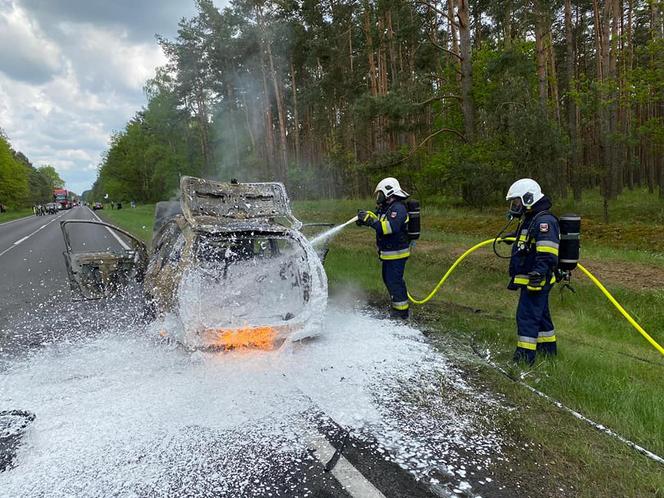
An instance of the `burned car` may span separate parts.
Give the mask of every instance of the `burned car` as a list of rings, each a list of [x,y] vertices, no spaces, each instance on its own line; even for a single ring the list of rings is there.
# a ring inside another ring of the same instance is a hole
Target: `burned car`
[[[181,180],[181,200],[157,203],[151,250],[147,249],[139,240],[119,228],[100,222],[68,220],[61,223],[66,245],[65,258],[74,295],[84,299],[97,299],[116,294],[133,283],[139,283],[147,303],[156,317],[153,327],[162,336],[174,339],[190,348],[214,348],[229,349],[248,346],[269,349],[277,346],[287,338],[296,339],[316,334],[324,313],[327,297],[327,281],[321,260],[301,231],[303,224],[293,216],[284,186],[279,183],[257,183],[217,182],[184,176]],[[100,224],[122,242],[122,248],[99,251],[77,251],[72,248],[69,228],[80,223]]]

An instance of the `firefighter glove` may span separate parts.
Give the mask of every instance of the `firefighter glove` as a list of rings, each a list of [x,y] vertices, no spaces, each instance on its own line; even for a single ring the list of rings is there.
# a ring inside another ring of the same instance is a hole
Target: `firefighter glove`
[[[368,226],[372,224],[378,217],[371,211],[359,210],[357,215],[357,219],[356,224],[359,226],[365,225]]]
[[[545,282],[544,276],[539,273],[535,272],[531,272],[527,275],[529,275],[529,282],[527,286],[528,290],[537,291],[542,289]]]

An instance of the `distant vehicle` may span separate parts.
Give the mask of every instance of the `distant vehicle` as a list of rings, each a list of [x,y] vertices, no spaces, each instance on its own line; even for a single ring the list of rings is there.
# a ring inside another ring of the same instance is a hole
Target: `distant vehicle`
[[[53,192],[53,201],[60,205],[60,209],[70,209],[73,207],[76,197],[74,193],[69,191],[65,189],[54,189]]]
[[[92,209],[95,210],[99,210],[103,209],[103,204],[100,202],[95,202],[93,205]]]
[[[313,334],[322,318],[327,298],[327,281],[321,260],[300,230],[303,225],[292,214],[285,188],[281,183],[224,183],[182,176],[180,186],[181,201],[157,203],[151,251],[141,241],[119,228],[102,222],[71,220],[61,222],[66,248],[65,256],[72,292],[84,299],[97,299],[113,295],[134,282],[141,283],[146,302],[154,314],[174,325],[165,333],[190,349],[203,348],[231,349],[242,346],[270,349],[280,344],[288,337],[295,339]],[[117,232],[132,247],[123,251],[76,252],[71,249],[69,231],[74,224],[98,224]]]
[[[45,205],[45,209],[47,214],[56,214],[61,208],[59,204],[52,202],[53,203],[48,203]]]

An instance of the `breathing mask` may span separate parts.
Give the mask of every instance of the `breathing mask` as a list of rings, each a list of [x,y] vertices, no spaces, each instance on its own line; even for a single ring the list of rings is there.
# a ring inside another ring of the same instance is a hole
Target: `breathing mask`
[[[520,218],[524,213],[526,209],[526,205],[529,209],[534,203],[534,196],[532,192],[527,192],[519,197],[515,197],[511,199],[510,207],[508,213],[508,217],[515,218]]]
[[[511,200],[508,212],[506,216],[509,219],[519,218],[523,215],[524,211],[524,206],[519,197]]]

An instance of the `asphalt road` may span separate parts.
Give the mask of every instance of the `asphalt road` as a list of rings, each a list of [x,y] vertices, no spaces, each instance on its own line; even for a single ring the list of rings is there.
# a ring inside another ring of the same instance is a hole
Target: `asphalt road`
[[[0,352],[16,340],[16,331],[26,327],[20,327],[45,308],[51,308],[56,304],[71,300],[68,279],[63,254],[65,247],[59,222],[69,219],[95,220],[95,215],[86,207],[78,207],[53,215],[33,216],[17,220],[0,225],[0,296]],[[89,250],[102,250],[106,248],[121,249],[120,243],[103,227],[87,227],[75,228],[74,245],[81,247],[84,243]],[[41,338],[37,332],[34,337],[26,337],[22,340],[23,344],[38,342]]]
[[[39,350],[66,341],[72,342],[103,327],[109,320],[128,321],[127,327],[141,318],[130,312],[128,301],[141,300],[136,295],[114,303],[86,302],[72,302],[63,255],[65,248],[59,222],[69,219],[97,219],[87,207],[80,207],[54,215],[29,217],[0,225],[0,297],[0,373],[22,357]],[[318,426],[319,437],[312,438],[307,451],[284,459],[283,455],[263,456],[273,463],[267,476],[249,480],[257,483],[248,494],[259,497],[266,484],[272,496],[359,497],[408,497],[434,496],[426,485],[420,484],[408,473],[395,464],[387,461],[371,442],[357,440],[350,436],[323,413],[314,409],[313,425]],[[73,247],[88,251],[120,248],[120,243],[106,228],[95,226],[76,226],[72,237]],[[17,443],[16,436],[4,441],[0,430],[0,454],[6,463],[12,459]],[[19,407],[6,406],[0,399],[0,410],[11,410]],[[184,491],[176,486],[169,491],[178,495]],[[11,399],[11,393],[7,391],[4,395]]]

